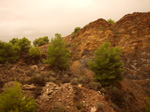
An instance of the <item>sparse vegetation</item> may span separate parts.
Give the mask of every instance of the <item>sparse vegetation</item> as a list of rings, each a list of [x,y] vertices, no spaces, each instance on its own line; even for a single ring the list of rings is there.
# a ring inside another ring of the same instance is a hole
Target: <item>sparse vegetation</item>
[[[39,37],[39,38],[34,40],[33,43],[34,46],[41,46],[49,43],[49,41],[48,36],[43,36],[45,37]]]
[[[122,52],[121,48],[115,47],[116,48],[110,47],[110,43],[108,42],[106,42],[98,48],[99,49],[95,51],[95,55],[94,59],[90,60],[89,61],[89,66],[91,70],[95,73],[95,77],[103,86],[110,85],[114,85],[118,83],[122,80],[123,80],[123,76],[122,74],[123,70],[122,66],[123,68],[123,62],[121,60],[120,56]]]
[[[111,19],[109,19],[106,21],[112,24],[116,22],[115,21]]]
[[[114,104],[120,108],[127,108],[128,104],[128,100],[125,98],[125,94],[116,87],[110,87],[108,88],[109,90],[108,94],[109,92],[109,96],[111,96],[111,100]]]
[[[5,88],[4,92],[0,94],[0,111],[3,112],[36,112],[36,109],[37,105],[34,99],[32,99],[23,94],[22,89],[20,83],[17,82],[16,81],[12,87],[5,87]]]
[[[64,41],[61,36],[61,34],[55,34],[55,39],[54,37],[51,41],[51,45],[48,46],[47,55],[48,53],[47,58],[48,59],[44,60],[44,64],[45,63],[49,64],[51,68],[55,68],[63,70],[61,69],[67,69],[69,67],[69,63],[70,55],[69,51]]]
[[[66,112],[66,110],[64,106],[63,107],[62,103],[58,102],[56,103],[55,104],[55,105],[52,109],[51,111],[54,112]]]
[[[41,76],[43,75],[36,73],[38,74],[35,74],[31,77],[30,82],[41,86],[44,86],[47,81],[47,78],[45,76]]]
[[[76,27],[72,33],[73,34],[77,33],[81,28],[80,27]]]

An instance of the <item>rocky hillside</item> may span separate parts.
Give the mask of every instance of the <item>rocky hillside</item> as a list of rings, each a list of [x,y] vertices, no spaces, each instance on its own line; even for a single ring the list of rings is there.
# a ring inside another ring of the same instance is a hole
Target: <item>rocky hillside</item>
[[[114,24],[109,23],[103,19],[99,19],[95,21],[90,23],[74,34],[72,34],[64,38],[68,45],[71,54],[70,67],[67,71],[55,71],[51,69],[48,65],[42,63],[42,60],[46,56],[47,45],[42,46],[42,59],[35,60],[34,61],[27,56],[22,57],[19,62],[14,64],[6,63],[0,65],[0,92],[2,92],[4,88],[4,85],[9,85],[16,78],[22,85],[24,92],[30,96],[35,98],[38,104],[38,112],[62,112],[62,110],[66,110],[66,112],[144,112],[145,102],[145,97],[150,95],[150,29],[150,12],[146,13],[135,13],[126,15]],[[112,46],[120,46],[123,50],[122,60],[123,60],[125,67],[125,73],[124,71],[125,79],[116,87],[102,87],[96,83],[94,83],[93,77],[94,73],[88,69],[88,62],[89,58],[93,57],[94,52],[99,46],[105,42],[105,41],[109,41]]]
[[[125,92],[130,92],[134,94],[135,99],[138,103],[143,109],[144,103],[145,91],[149,93],[150,88],[148,88],[150,76],[150,23],[150,12],[146,13],[135,13],[126,15],[120,19],[120,20],[113,24],[108,23],[108,22],[103,19],[99,19],[95,21],[90,23],[84,27],[79,31],[76,34],[65,37],[65,39],[69,44],[70,49],[72,56],[72,60],[76,62],[75,60],[80,60],[81,65],[82,64],[87,64],[87,62],[88,58],[93,56],[94,52],[100,45],[106,41],[110,41],[113,47],[114,46],[118,46],[122,48],[123,49],[123,53],[122,58],[124,62],[125,68],[125,75],[126,79],[123,81],[122,86],[123,91],[128,90]],[[141,110],[136,109],[140,112]]]

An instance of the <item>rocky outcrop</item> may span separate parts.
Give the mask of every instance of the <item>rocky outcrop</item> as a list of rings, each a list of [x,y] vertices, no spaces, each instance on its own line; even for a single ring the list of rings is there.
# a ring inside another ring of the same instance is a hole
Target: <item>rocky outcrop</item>
[[[103,106],[104,112],[115,112],[105,100],[103,95],[98,92],[91,90],[89,90],[85,88],[76,86],[72,86],[72,85],[68,83],[60,85],[61,86],[54,84],[56,83],[48,82],[44,88],[43,89],[42,94],[38,99],[37,101],[39,105],[39,108],[40,112],[51,112],[51,111],[55,106],[58,102],[62,104],[65,108],[66,112],[79,112],[78,106],[80,101],[81,104],[79,105],[87,111],[85,112],[96,112],[98,111],[97,104],[99,103],[103,103]]]

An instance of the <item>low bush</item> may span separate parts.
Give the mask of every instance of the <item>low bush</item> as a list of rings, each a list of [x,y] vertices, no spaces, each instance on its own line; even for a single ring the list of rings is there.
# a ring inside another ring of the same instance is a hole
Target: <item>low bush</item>
[[[12,87],[5,87],[5,88],[4,92],[0,94],[0,112],[36,112],[36,109],[37,105],[34,99],[32,99],[29,97],[28,97],[24,94],[23,94],[21,86],[21,84],[17,82],[15,82]]]
[[[72,33],[73,34],[77,33],[81,28],[80,27],[76,27]]]
[[[40,74],[36,73],[38,74],[35,74],[31,77],[30,82],[36,84],[40,86],[44,86],[45,84],[48,80],[49,79],[45,77]]]
[[[106,21],[112,24],[116,22],[115,21],[111,19],[109,19]]]

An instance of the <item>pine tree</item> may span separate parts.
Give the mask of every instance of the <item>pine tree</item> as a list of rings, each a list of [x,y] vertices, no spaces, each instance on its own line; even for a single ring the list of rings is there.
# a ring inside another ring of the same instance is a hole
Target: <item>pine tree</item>
[[[61,34],[57,34],[59,33],[55,34],[55,38],[53,38],[51,39],[51,43],[48,47],[47,54],[47,60],[44,60],[45,63],[49,64],[51,68],[64,69],[68,68],[69,67],[69,63],[70,55],[68,48],[67,48],[65,43],[61,36]]]
[[[36,110],[37,105],[34,99],[32,99],[29,97],[28,97],[24,94],[23,94],[21,86],[21,84],[17,82],[15,82],[12,87],[5,87],[5,88],[4,92],[0,94],[0,112],[35,112]]]
[[[122,66],[123,68],[123,62],[121,60],[121,56],[120,58],[122,51],[123,50],[117,47],[110,47],[110,43],[108,42],[106,42],[102,45],[95,51],[95,55],[94,59],[89,61],[89,67],[95,74],[96,79],[103,85],[114,85],[118,83],[122,80],[123,80],[123,76],[122,74],[123,70]]]

